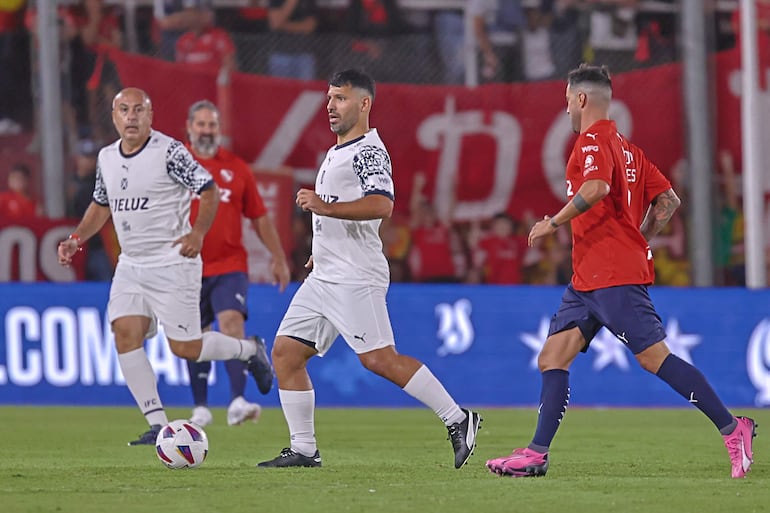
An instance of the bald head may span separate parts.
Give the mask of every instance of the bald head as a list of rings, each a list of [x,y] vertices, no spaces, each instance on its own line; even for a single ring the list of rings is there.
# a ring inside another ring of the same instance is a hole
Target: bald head
[[[152,102],[146,92],[137,88],[125,88],[114,97],[112,108],[112,117],[113,123],[121,138],[121,148],[125,154],[130,154],[140,150],[149,138],[151,131],[152,116]]]
[[[130,101],[133,103],[139,102],[145,104],[148,109],[152,110],[152,103],[150,98],[145,91],[134,87],[130,87],[124,89],[117,93],[112,102],[112,109],[115,110],[116,106],[122,101]]]

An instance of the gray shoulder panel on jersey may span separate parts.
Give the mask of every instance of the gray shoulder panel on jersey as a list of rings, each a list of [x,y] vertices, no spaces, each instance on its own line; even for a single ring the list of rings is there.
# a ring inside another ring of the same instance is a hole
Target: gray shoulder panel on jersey
[[[204,191],[210,189],[216,185],[213,179],[205,183],[199,190],[195,191],[197,195]]]
[[[167,171],[171,178],[189,190],[195,192],[200,191],[212,178],[210,174],[198,163],[183,144],[177,140],[172,139],[168,147],[166,154],[166,165]]]
[[[392,195],[394,191],[392,176],[391,160],[386,150],[380,146],[372,145],[364,145],[358,149],[353,158],[353,169],[359,179],[363,191],[365,195],[371,192],[380,191],[387,191]]]

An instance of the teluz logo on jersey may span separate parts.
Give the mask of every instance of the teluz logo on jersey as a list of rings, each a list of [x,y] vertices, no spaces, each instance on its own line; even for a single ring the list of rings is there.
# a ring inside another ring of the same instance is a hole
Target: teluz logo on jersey
[[[135,197],[133,198],[118,198],[110,200],[110,207],[113,212],[137,211],[144,210],[149,210],[148,204],[149,198],[147,197]]]

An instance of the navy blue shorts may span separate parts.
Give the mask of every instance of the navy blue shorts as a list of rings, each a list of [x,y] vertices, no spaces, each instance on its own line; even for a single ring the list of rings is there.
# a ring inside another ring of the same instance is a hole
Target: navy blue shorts
[[[247,292],[249,284],[247,274],[242,272],[236,272],[203,278],[202,283],[200,304],[201,326],[205,328],[214,322],[218,313],[225,310],[235,310],[241,312],[246,320],[247,316]]]
[[[647,286],[641,285],[628,285],[605,288],[587,292],[576,291],[570,284],[564,293],[560,307],[551,320],[548,336],[578,326],[586,342],[582,352],[587,351],[590,342],[602,327],[605,327],[627,346],[635,355],[666,338],[666,333],[660,317],[655,310],[648,293]]]

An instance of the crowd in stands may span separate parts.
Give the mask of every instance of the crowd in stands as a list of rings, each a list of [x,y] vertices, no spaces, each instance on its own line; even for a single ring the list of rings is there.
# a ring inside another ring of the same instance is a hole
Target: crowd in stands
[[[477,50],[478,70],[472,70],[480,83],[530,81],[564,78],[567,71],[583,61],[607,63],[614,72],[675,61],[679,53],[678,13],[675,0],[658,1],[652,10],[641,0],[467,0],[467,13],[455,8],[431,10],[404,9],[396,0],[349,0],[344,7],[328,7],[323,0],[251,0],[246,7],[220,7],[210,0],[164,0],[163,12],[142,4],[136,14],[137,51],[167,60],[220,71],[241,71],[306,80],[325,79],[339,63],[365,68],[381,82],[460,84],[466,83],[466,38],[472,38]],[[539,247],[527,248],[526,237],[533,216],[513,220],[505,211],[490,219],[458,223],[439,218],[421,190],[425,180],[415,177],[408,216],[395,216],[383,223],[382,234],[394,281],[481,283],[565,284],[571,276],[569,234],[565,229]],[[58,5],[60,67],[64,146],[71,163],[68,173],[68,215],[79,217],[87,204],[95,173],[95,150],[115,137],[109,116],[110,102],[122,85],[107,55],[112,48],[128,49],[124,9],[119,3],[102,0],[74,0]],[[38,43],[35,1],[14,0],[0,6],[0,140],[24,132],[36,134],[40,88],[34,49]],[[719,159],[724,171],[721,228],[716,255],[722,284],[742,284],[740,209],[736,200],[732,159],[724,154]],[[685,213],[681,211],[654,244],[659,282],[678,286],[690,284]],[[30,168],[22,162],[7,174],[9,201],[0,196],[0,216],[13,217],[15,210],[40,216],[41,208],[28,191]],[[293,225],[293,280],[303,279],[311,234],[308,216],[297,212]],[[728,10],[713,11],[713,51],[735,45],[736,14]],[[110,259],[98,239],[88,251],[94,256],[87,273],[90,280],[110,277]],[[31,137],[27,150],[33,154],[39,151],[39,138]],[[758,17],[770,24],[765,5]],[[677,169],[670,172],[675,183]]]

